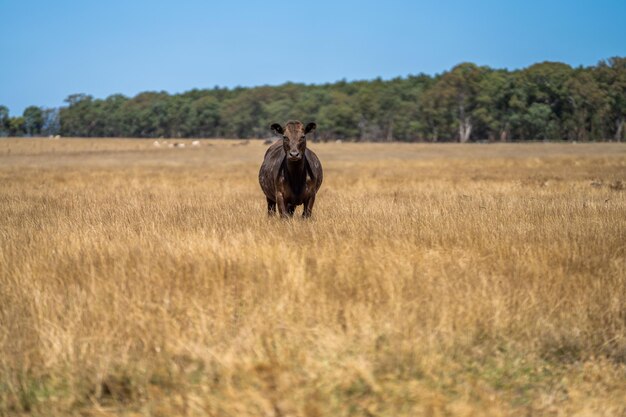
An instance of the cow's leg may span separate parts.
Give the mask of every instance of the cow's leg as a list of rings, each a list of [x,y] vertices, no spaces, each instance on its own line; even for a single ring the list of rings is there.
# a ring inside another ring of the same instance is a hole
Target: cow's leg
[[[312,194],[306,201],[305,199],[304,205],[303,218],[308,218],[311,216],[313,207],[315,200],[315,194]]]
[[[290,215],[288,216],[293,216],[296,206],[291,204],[288,204],[287,207],[287,213]]]
[[[268,210],[268,215],[272,215],[273,214],[276,212],[276,202],[267,198]]]
[[[276,205],[277,203],[278,212],[281,217],[287,217],[288,215],[287,209],[284,198],[283,194],[279,191],[277,194],[277,198]]]

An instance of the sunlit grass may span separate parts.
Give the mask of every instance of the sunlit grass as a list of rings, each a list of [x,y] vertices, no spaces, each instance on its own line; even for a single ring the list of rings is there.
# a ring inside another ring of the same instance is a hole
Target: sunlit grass
[[[619,415],[626,410],[626,149],[620,144],[428,145],[388,144],[311,144],[324,165],[325,177],[311,220],[269,218],[256,176],[266,146],[257,141],[202,141],[198,147],[170,148],[144,140],[0,140],[0,414],[69,415],[268,415],[273,416],[378,415]]]

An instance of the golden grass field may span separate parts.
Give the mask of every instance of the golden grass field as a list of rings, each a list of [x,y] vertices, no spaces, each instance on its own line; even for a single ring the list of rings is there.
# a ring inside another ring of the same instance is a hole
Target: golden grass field
[[[258,142],[203,140],[200,147],[156,148],[152,140],[4,139],[0,141],[0,415],[5,416],[359,416],[626,416],[626,144],[309,144],[324,164],[325,178],[310,220],[269,218],[256,175],[267,145]]]

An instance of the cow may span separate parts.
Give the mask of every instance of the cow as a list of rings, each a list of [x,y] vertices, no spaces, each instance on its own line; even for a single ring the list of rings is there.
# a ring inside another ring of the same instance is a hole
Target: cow
[[[288,121],[284,127],[277,123],[271,124],[270,129],[276,135],[282,135],[282,140],[278,140],[270,146],[266,152],[259,173],[259,183],[266,197],[268,210],[268,215],[275,214],[278,207],[278,214],[282,217],[292,216],[297,205],[304,205],[303,217],[307,218],[311,216],[316,194],[323,182],[323,173],[321,164],[315,153],[306,147],[306,135],[316,129],[316,123],[308,123],[305,127],[300,121]]]

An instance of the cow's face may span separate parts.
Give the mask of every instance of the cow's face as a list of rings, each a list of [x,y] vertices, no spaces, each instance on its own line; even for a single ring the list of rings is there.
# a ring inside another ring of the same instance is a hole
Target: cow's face
[[[301,161],[304,156],[306,148],[306,134],[315,130],[317,124],[313,123],[308,123],[305,127],[300,121],[288,121],[284,128],[279,124],[276,123],[271,125],[271,130],[276,134],[282,135],[283,144],[283,148],[288,161],[293,162]]]

